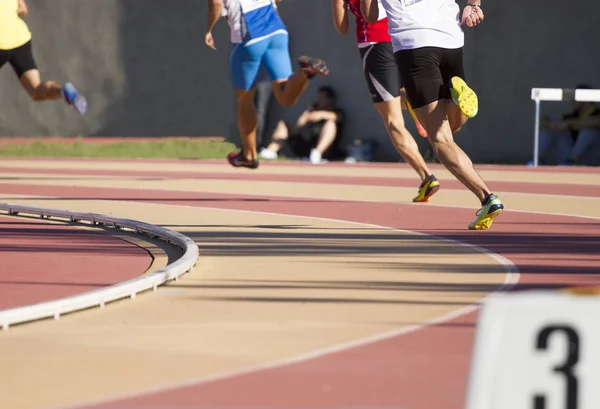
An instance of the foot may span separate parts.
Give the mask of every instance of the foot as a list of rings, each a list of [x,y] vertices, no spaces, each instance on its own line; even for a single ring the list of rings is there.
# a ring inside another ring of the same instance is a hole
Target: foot
[[[451,86],[450,91],[453,102],[457,105],[463,114],[471,119],[476,116],[478,112],[478,98],[475,92],[470,88],[468,86],[464,80],[459,77],[453,77],[451,80]]]
[[[234,167],[244,167],[252,169],[255,169],[259,167],[259,162],[256,160],[249,160],[245,158],[242,152],[231,152],[227,157],[229,164]]]
[[[435,177],[434,175],[430,175],[421,185],[419,189],[418,194],[414,199],[413,197],[413,202],[429,202],[430,197],[434,195],[438,191],[440,187],[439,181]]]
[[[500,199],[491,193],[487,200],[482,206],[482,207],[477,213],[477,219],[472,223],[468,226],[470,230],[486,230],[490,228],[494,219],[503,211],[504,207]]]
[[[84,96],[80,94],[76,87],[72,83],[68,82],[63,87],[63,95],[67,103],[73,106],[79,114],[85,114],[87,110],[87,102]]]
[[[316,149],[312,149],[310,153],[309,160],[312,164],[318,164],[323,163],[323,161],[322,154],[318,151]]]
[[[418,132],[422,137],[427,138],[427,132],[423,126],[421,125],[416,116],[413,109],[408,100],[406,100],[406,107],[414,121]]]
[[[267,148],[263,148],[259,154],[259,157],[262,159],[270,160],[274,160],[278,158],[278,153],[274,151]]]
[[[298,62],[300,66],[302,71],[306,74],[309,79],[314,77],[316,75],[322,75],[326,76],[329,74],[329,70],[324,60],[313,58],[306,56],[302,56],[298,58]]]

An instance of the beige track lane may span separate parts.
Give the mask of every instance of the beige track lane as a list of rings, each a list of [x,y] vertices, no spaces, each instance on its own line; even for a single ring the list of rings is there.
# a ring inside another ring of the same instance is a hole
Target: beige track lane
[[[144,203],[67,200],[31,200],[18,196],[0,195],[0,201],[79,211],[99,212],[164,225],[193,237],[200,246],[201,256],[194,272],[154,293],[145,293],[136,298],[64,317],[59,322],[43,321],[18,327],[0,336],[0,408],[37,409],[89,400],[183,381],[192,377],[222,373],[299,354],[334,344],[380,333],[436,318],[479,300],[502,284],[506,270],[491,257],[471,248],[408,233],[327,220]]]
[[[22,168],[57,169],[130,170],[139,170],[169,172],[207,172],[230,173],[234,175],[247,170],[233,168],[225,164],[208,164],[201,161],[197,162],[188,161],[179,163],[174,162],[154,163],[139,161],[70,161],[37,159],[33,160],[24,159],[19,161],[5,160],[0,160],[0,167],[5,167],[17,169]],[[408,178],[416,178],[415,172],[406,165],[400,165],[396,168],[382,168],[343,166],[312,166],[284,165],[270,166],[266,165],[252,172],[263,174],[283,175],[354,176],[389,178],[403,177]],[[509,170],[503,171],[478,169],[479,174],[487,181],[500,181],[554,183],[596,184],[600,183],[600,174],[514,171]],[[440,179],[455,179],[446,169],[436,169],[434,173]]]
[[[168,191],[199,192],[252,195],[270,195],[274,196],[319,199],[371,201],[369,202],[397,202],[406,205],[423,206],[409,202],[416,193],[414,188],[386,186],[362,186],[327,184],[321,184],[260,181],[192,179],[146,180],[123,177],[80,177],[76,178],[42,179],[23,174],[19,179],[9,180],[4,183],[65,186],[140,189],[156,189]],[[500,197],[508,210],[555,213],[596,217],[600,217],[600,198],[592,197],[562,196],[554,195],[495,191]],[[447,190],[441,189],[432,200],[431,205],[468,207],[476,211],[479,206],[473,195],[468,190]]]

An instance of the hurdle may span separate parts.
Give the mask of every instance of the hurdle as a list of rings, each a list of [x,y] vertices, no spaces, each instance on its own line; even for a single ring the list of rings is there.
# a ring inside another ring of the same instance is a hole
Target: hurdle
[[[535,103],[535,114],[534,137],[534,151],[533,166],[538,167],[539,141],[540,116],[541,104],[542,101],[569,101],[592,102],[600,102],[600,89],[574,89],[552,88],[532,88],[531,93],[531,98]]]

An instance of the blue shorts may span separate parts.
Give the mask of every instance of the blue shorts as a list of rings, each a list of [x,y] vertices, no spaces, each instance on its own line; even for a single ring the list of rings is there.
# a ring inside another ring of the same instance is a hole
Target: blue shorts
[[[289,43],[288,33],[280,33],[251,44],[243,43],[231,45],[230,66],[230,72],[233,85],[235,89],[244,90],[248,90],[254,87],[261,66],[265,69],[271,81],[281,80],[289,78],[293,74],[288,44]]]

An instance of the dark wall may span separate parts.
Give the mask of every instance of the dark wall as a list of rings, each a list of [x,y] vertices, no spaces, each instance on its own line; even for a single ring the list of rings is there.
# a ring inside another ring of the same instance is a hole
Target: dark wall
[[[73,81],[89,97],[90,113],[82,118],[62,103],[32,103],[20,89],[10,68],[5,66],[0,72],[0,135],[99,135],[114,136],[203,135],[228,135],[234,122],[234,104],[228,69],[229,37],[226,21],[220,21],[214,32],[219,52],[208,49],[203,42],[206,19],[206,2],[202,0],[52,0],[29,0],[30,15],[26,18],[34,35],[34,50],[44,78]],[[483,1],[486,22],[478,28],[467,30],[465,52],[468,81],[479,94],[481,111],[457,136],[458,141],[475,161],[526,161],[531,155],[533,128],[533,104],[529,97],[531,87],[571,87],[582,81],[600,87],[600,27],[597,23],[600,4],[592,0],[567,3],[556,0],[540,2],[509,2]],[[279,117],[293,121],[312,99],[319,84],[329,83],[338,90],[341,105],[349,115],[346,138],[376,138],[381,144],[378,156],[382,159],[398,159],[378,115],[372,105],[362,75],[360,61],[353,34],[341,36],[332,27],[329,0],[284,0],[279,11],[290,28],[292,57],[307,54],[326,58],[331,68],[331,77],[316,79],[296,107],[286,109],[273,105],[270,125]],[[568,104],[548,103],[544,110],[553,111],[568,109]],[[427,145],[414,130],[410,117],[405,115],[410,128],[423,148]]]

